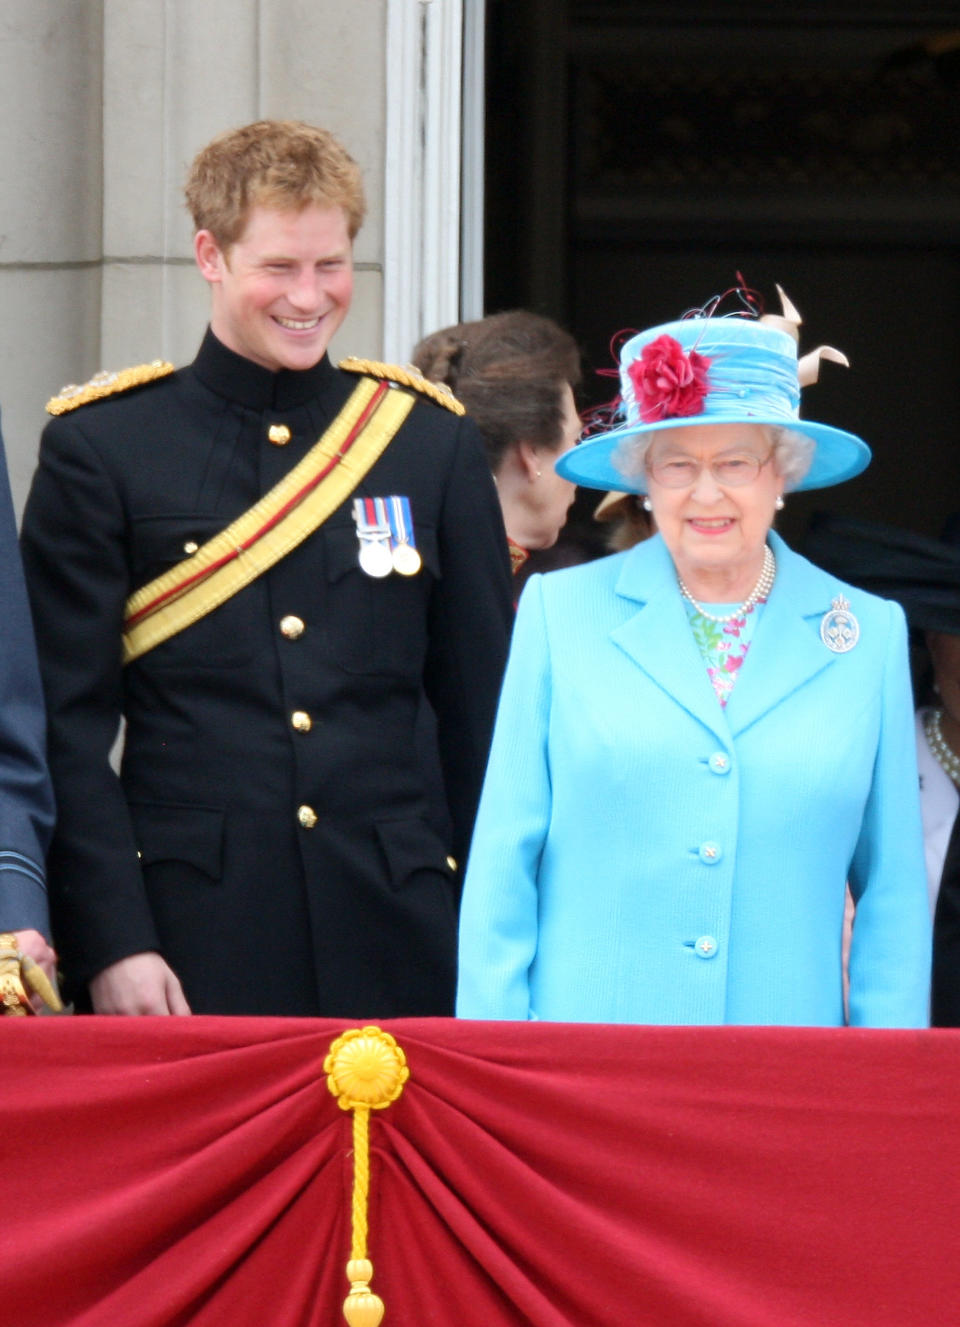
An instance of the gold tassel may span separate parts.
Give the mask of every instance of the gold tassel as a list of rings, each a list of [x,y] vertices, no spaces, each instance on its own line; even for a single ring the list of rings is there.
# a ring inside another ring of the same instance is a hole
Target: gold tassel
[[[342,1310],[350,1327],[379,1327],[386,1308],[379,1296],[369,1288],[374,1269],[367,1255],[369,1188],[370,1184],[369,1131],[370,1111],[385,1108],[398,1099],[409,1076],[405,1054],[391,1035],[374,1026],[349,1030],[334,1041],[324,1062],[328,1088],[342,1110],[353,1110],[354,1177],[351,1210],[352,1231],[351,1256],[345,1270],[351,1288]]]

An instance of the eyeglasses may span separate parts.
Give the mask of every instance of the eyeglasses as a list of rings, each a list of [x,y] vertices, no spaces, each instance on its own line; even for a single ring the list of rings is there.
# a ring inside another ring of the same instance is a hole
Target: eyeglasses
[[[692,487],[697,481],[703,469],[708,469],[716,484],[723,487],[740,487],[751,483],[757,478],[761,470],[774,456],[773,450],[763,459],[748,451],[723,454],[710,462],[701,462],[690,456],[680,454],[668,455],[648,461],[646,467],[648,475],[663,487],[678,489]]]

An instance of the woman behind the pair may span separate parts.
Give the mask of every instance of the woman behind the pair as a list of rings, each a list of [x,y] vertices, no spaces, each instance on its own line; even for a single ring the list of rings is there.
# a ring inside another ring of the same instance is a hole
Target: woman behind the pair
[[[696,316],[643,332],[625,344],[620,361],[624,425],[567,453],[557,465],[563,477],[588,486],[644,493],[660,533],[627,552],[531,581],[522,597],[466,880],[461,920],[459,1014],[477,1018],[623,1022],[840,1025],[844,1020],[841,944],[846,883],[858,902],[850,970],[850,1022],[863,1026],[921,1026],[927,1021],[930,931],[926,901],[904,615],[898,606],[849,587],[792,552],[770,528],[787,490],[838,484],[866,467],[870,450],[851,433],[798,419],[800,381],[813,381],[820,352],[797,363],[797,314],[785,301],[784,317]]]
[[[442,329],[418,343],[412,361],[426,377],[449,386],[479,427],[497,486],[514,572],[518,572],[532,551],[551,547],[556,541],[576,492],[576,484],[556,474],[554,462],[576,444],[582,430],[573,395],[581,376],[579,351],[572,337],[550,319],[524,310],[512,310]]]
[[[813,560],[862,588],[897,601],[904,610],[912,636],[920,799],[929,901],[933,925],[931,1023],[935,1026],[960,1027],[960,512],[949,518],[939,538],[873,521],[821,513],[815,516],[804,547]]]

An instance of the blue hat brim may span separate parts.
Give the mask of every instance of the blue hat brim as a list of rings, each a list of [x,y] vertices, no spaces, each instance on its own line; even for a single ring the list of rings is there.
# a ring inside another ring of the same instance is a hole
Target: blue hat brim
[[[729,421],[712,415],[664,420],[619,428],[582,443],[563,454],[554,467],[560,476],[579,485],[600,490],[618,490],[637,493],[647,492],[643,473],[627,477],[614,465],[613,458],[622,443],[630,438],[681,427],[715,425]],[[813,459],[807,474],[790,491],[812,490],[839,484],[858,475],[870,464],[871,450],[857,435],[827,425],[803,420],[784,420],[782,415],[776,418],[746,417],[741,422],[784,428],[812,440],[815,444]]]

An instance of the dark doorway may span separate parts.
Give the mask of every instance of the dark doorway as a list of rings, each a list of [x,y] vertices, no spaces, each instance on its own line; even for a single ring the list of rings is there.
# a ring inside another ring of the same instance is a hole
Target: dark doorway
[[[671,319],[733,285],[737,271],[776,308],[775,282],[782,284],[805,318],[802,350],[826,341],[848,353],[851,369],[824,366],[819,384],[805,391],[803,413],[860,432],[874,448],[874,462],[863,476],[847,485],[791,499],[779,525],[795,544],[814,509],[864,515],[935,535],[960,502],[960,19],[957,3],[925,5],[789,3],[604,3],[588,0],[489,0],[486,298],[488,310],[524,305],[555,317],[573,331],[584,348],[587,404],[610,398],[616,385],[592,371],[612,366],[608,344],[613,333]],[[575,526],[597,540],[588,516],[596,497],[580,497]]]

